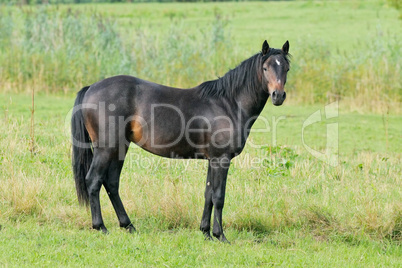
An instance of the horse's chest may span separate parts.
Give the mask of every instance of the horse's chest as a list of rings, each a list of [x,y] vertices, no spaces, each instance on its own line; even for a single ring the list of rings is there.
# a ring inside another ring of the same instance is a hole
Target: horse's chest
[[[240,153],[244,146],[246,140],[246,136],[241,126],[233,122],[229,121],[222,121],[217,123],[211,133],[209,143],[211,149],[219,150],[223,150],[231,154],[235,154]]]

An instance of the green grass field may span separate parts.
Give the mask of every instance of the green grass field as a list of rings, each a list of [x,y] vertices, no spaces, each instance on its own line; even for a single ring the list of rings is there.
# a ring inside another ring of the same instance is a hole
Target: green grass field
[[[38,7],[0,8],[4,15],[0,17],[0,26],[13,25],[12,32],[0,31],[0,200],[0,266],[119,266],[124,267],[149,266],[153,267],[200,266],[400,267],[402,256],[402,137],[400,55],[400,22],[397,12],[380,1],[297,1],[287,2],[171,4],[132,4],[54,6],[29,18],[32,26],[25,29],[26,17]],[[289,38],[293,55],[292,68],[288,78],[288,98],[283,106],[275,107],[267,103],[242,155],[233,160],[229,174],[223,219],[227,237],[232,245],[204,241],[202,233],[198,230],[203,207],[203,193],[207,169],[205,160],[169,160],[152,155],[134,146],[130,150],[122,173],[120,190],[123,202],[138,232],[132,235],[120,229],[112,206],[103,189],[101,193],[102,215],[111,234],[107,235],[91,230],[90,211],[78,205],[72,172],[69,121],[75,94],[82,86],[118,72],[127,72],[159,83],[188,87],[220,75],[257,51],[265,38],[276,48]],[[305,146],[325,153],[328,124],[338,124],[337,166],[331,166],[310,154]],[[339,116],[306,127],[302,138],[303,123],[317,111],[325,112],[325,104],[339,99]],[[31,89],[36,90],[33,134],[31,128]],[[92,36],[90,47],[74,33]],[[39,39],[41,26],[50,33]],[[70,28],[63,33],[51,25]],[[120,56],[131,48],[130,57]],[[95,19],[87,14],[95,11],[98,15]],[[90,25],[101,25],[101,29],[90,29]],[[61,24],[45,24],[53,20]]]
[[[278,108],[268,104],[262,115],[273,127],[273,121],[282,116],[287,118],[279,121],[275,140],[273,131],[266,133],[253,133],[250,140],[254,144],[267,145],[260,148],[248,146],[242,156],[234,160],[229,175],[224,220],[228,238],[233,242],[230,246],[204,241],[198,227],[203,206],[203,187],[206,174],[206,162],[193,160],[168,160],[151,155],[135,147],[131,148],[122,175],[121,195],[139,234],[131,235],[118,229],[114,211],[103,190],[101,194],[105,222],[112,234],[105,236],[90,230],[90,212],[78,206],[72,177],[69,136],[65,121],[73,103],[73,98],[37,95],[35,118],[35,152],[30,154],[30,96],[1,94],[0,101],[5,104],[2,108],[1,124],[5,127],[1,134],[0,153],[1,160],[0,211],[1,264],[6,266],[23,265],[96,265],[127,266],[145,264],[156,266],[231,265],[360,266],[396,266],[400,264],[401,252],[400,244],[402,220],[401,207],[401,149],[400,137],[402,122],[401,116],[389,116],[387,133],[380,114],[364,115],[341,111],[339,117],[331,120],[339,124],[339,166],[331,167],[308,154],[301,143],[301,124],[321,106],[285,106]],[[319,150],[325,148],[325,122],[305,130],[306,143]],[[265,123],[259,119],[255,128],[262,129]]]
[[[128,31],[133,28],[147,26],[147,31],[168,31],[173,21],[183,21],[186,28],[198,32],[209,23],[214,22],[217,15],[228,21],[228,28],[233,44],[243,49],[243,56],[248,56],[249,52],[258,52],[264,37],[277,46],[282,45],[286,39],[291,40],[292,48],[297,51],[305,49],[307,45],[311,45],[311,41],[320,42],[328,45],[330,51],[356,49],[356,45],[362,45],[365,50],[364,43],[377,34],[384,34],[394,36],[398,34],[399,30],[395,24],[399,12],[380,1],[364,1],[356,0],[347,2],[337,1],[311,1],[265,2],[189,3],[185,4],[169,3],[155,5],[145,4],[138,4],[130,6],[124,4],[118,5],[112,4],[72,6],[73,9],[84,10],[92,12],[96,11],[106,16]]]

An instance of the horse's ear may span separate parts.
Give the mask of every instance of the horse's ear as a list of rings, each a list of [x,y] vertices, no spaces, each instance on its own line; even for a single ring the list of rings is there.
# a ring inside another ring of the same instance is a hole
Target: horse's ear
[[[289,43],[290,42],[286,41],[282,48],[282,51],[286,54],[288,54],[289,50]]]
[[[262,46],[262,55],[264,56],[268,53],[269,49],[269,45],[267,41],[265,40]]]

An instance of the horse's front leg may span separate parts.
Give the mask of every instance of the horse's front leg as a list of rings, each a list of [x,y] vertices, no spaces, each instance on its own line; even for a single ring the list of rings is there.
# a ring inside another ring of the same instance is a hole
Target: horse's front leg
[[[205,237],[205,240],[212,240],[210,233],[211,216],[213,207],[212,196],[213,192],[211,172],[211,166],[209,161],[208,170],[205,192],[205,202],[204,209],[200,226],[200,229],[203,233]]]
[[[226,187],[227,175],[230,164],[230,158],[226,157],[222,157],[220,158],[211,160],[210,163],[211,168],[212,186],[213,187],[212,200],[214,208],[213,236],[217,238],[222,242],[230,243],[226,238],[223,232],[222,217],[222,211],[224,206],[225,192]]]

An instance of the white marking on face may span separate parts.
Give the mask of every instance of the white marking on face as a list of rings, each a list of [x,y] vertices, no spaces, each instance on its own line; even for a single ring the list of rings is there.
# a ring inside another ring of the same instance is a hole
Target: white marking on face
[[[281,80],[279,79],[277,81],[279,85],[281,82]]]
[[[279,67],[280,65],[280,61],[276,59],[276,62]]]

